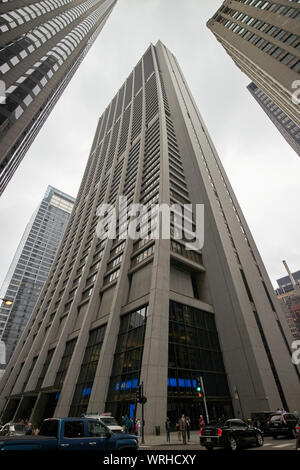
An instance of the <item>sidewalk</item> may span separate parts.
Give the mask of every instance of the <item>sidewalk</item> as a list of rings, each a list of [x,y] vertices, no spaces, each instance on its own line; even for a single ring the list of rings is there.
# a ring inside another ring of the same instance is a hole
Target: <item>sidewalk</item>
[[[140,447],[143,448],[143,446],[161,446],[170,445],[175,447],[176,446],[181,445],[182,447],[182,440],[178,441],[178,433],[176,432],[171,432],[170,435],[170,443],[167,444],[166,438],[166,434],[164,431],[160,436],[152,435],[145,435],[144,444],[140,444]],[[189,444],[195,445],[199,445],[199,431],[195,430],[197,431],[191,431],[190,436],[190,440],[187,445],[187,449]]]

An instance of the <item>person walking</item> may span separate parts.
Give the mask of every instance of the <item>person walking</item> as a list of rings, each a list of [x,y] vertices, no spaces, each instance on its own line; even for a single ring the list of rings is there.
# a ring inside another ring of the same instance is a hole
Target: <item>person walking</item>
[[[132,418],[130,418],[129,433],[134,433],[135,431],[135,427],[134,422]]]
[[[184,445],[187,444],[186,439],[186,433],[187,425],[186,421],[185,416],[186,415],[182,414],[180,419],[179,420],[179,429],[180,431],[182,436],[182,440]]]
[[[179,420],[180,420],[179,418],[176,424],[176,429],[178,433],[178,440],[181,441],[181,433],[179,425]]]
[[[170,439],[171,423],[169,417],[168,418],[167,416],[165,425],[166,433],[166,442],[169,443],[170,443]]]
[[[129,418],[126,414],[125,419],[125,432],[128,433],[130,432],[131,427],[131,423]]]
[[[27,429],[25,433],[25,435],[31,435],[33,434],[33,430],[32,423],[28,423]]]
[[[200,415],[199,420],[199,427],[200,429],[204,427],[205,426],[205,422],[203,418],[203,415]]]
[[[188,442],[190,442],[190,437],[191,423],[191,419],[188,417],[186,417],[186,429]]]
[[[141,436],[141,421],[138,417],[137,421],[136,426],[137,435],[140,440]]]

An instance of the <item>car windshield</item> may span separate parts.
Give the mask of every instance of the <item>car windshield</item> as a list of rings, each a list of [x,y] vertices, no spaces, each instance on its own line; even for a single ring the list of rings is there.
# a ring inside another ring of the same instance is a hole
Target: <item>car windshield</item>
[[[281,421],[281,417],[282,419],[281,415],[275,415],[271,417],[270,422],[274,422]]]
[[[110,417],[101,417],[101,421],[108,426],[119,426],[119,425],[115,419],[116,418]]]

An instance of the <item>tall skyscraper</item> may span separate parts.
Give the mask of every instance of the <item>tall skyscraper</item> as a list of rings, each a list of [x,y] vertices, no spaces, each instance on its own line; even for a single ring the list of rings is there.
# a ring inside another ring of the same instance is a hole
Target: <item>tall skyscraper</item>
[[[295,124],[276,104],[261,90],[252,82],[246,87],[274,124],[285,139],[297,154],[300,156],[300,127]]]
[[[18,0],[2,2],[0,6],[0,79],[0,94],[2,98],[0,106],[0,194],[2,193],[38,132],[100,32],[109,16],[117,0],[43,0],[39,1]]]
[[[299,374],[292,364],[289,347],[292,341],[287,325],[282,328],[277,319],[278,302],[248,227],[218,156],[176,60],[162,43],[149,48],[100,118],[84,175],[66,233],[40,298],[11,360],[0,386],[2,420],[27,416],[35,423],[48,416],[80,415],[85,412],[110,411],[118,418],[126,414],[141,416],[140,404],[136,410],[136,393],[139,382],[144,383],[146,433],[154,433],[157,425],[163,428],[167,414],[173,423],[182,410],[191,417],[194,426],[198,426],[199,414],[204,414],[203,402],[196,391],[197,377],[203,378],[210,418],[226,414],[248,418],[251,411],[284,408],[299,409]],[[185,219],[194,228],[197,223],[197,204],[204,204],[205,220],[203,250],[189,250],[185,239],[179,240],[180,230],[177,217],[172,216],[168,225],[172,237],[152,237],[161,215],[157,206],[164,203],[166,208],[175,203],[177,215],[185,207]],[[116,217],[111,207],[102,220],[100,210],[104,203],[117,206],[117,237],[99,238],[99,220],[105,226]],[[140,202],[146,212],[140,215],[138,240],[126,234],[128,222],[137,222],[118,198],[126,196],[128,209]],[[151,225],[145,220],[150,213],[154,216]]]
[[[298,98],[299,82],[300,62],[300,52],[299,48],[300,40],[299,31],[300,5],[298,0],[241,0],[237,1],[225,0],[214,16],[208,21],[207,25],[240,69],[249,76],[252,81],[300,128],[299,102]]]
[[[1,302],[0,313],[0,340],[5,344],[6,354],[6,363],[8,362],[32,312],[48,275],[63,235],[74,204],[74,198],[48,185],[46,193],[30,220],[23,235],[15,255],[1,289],[1,298],[13,300],[12,306],[7,306],[5,302]],[[5,364],[0,367],[4,368]]]
[[[275,291],[281,305],[291,332],[295,340],[300,340],[300,271],[298,271],[291,273],[286,265],[288,271],[288,275],[281,278],[277,280],[278,287]]]

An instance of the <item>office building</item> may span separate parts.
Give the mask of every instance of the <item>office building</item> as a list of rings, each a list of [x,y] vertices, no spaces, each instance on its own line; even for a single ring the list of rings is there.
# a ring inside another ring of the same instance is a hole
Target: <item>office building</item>
[[[0,310],[0,340],[5,344],[6,362],[7,364],[32,312],[46,280],[65,230],[74,202],[74,198],[48,185],[48,187],[44,197],[28,223],[1,289],[1,298],[12,300],[12,305],[8,306],[2,300]]]
[[[3,420],[27,418],[36,423],[49,416],[80,416],[84,413],[111,412],[119,419],[126,414],[141,417],[141,405],[136,405],[136,389],[142,381],[147,402],[145,408],[145,432],[151,434],[164,429],[166,415],[175,423],[182,410],[191,417],[193,426],[198,427],[199,414],[205,414],[203,398],[199,397],[196,388],[198,376],[203,378],[208,411],[211,419],[224,415],[247,418],[253,410],[300,409],[299,374],[291,361],[289,346],[292,340],[287,325],[278,322],[278,302],[264,266],[232,188],[174,55],[159,41],[156,46],[151,45],[100,117],[86,168],[72,214],[61,245],[35,309],[13,355],[0,385],[1,416]],[[153,237],[161,219],[158,204],[169,206],[177,203],[168,223],[170,236]],[[105,227],[115,220],[113,208],[101,215],[102,204],[109,204],[117,210],[116,236],[99,237],[99,221]],[[187,238],[196,225],[204,229],[204,245],[191,250]],[[193,228],[181,238],[177,216],[182,208],[186,209],[184,220]],[[127,208],[134,209],[133,203],[143,204],[144,210],[137,221],[118,197],[127,197]],[[134,221],[138,223],[138,237],[127,236],[128,222]],[[198,213],[204,204],[204,224]],[[153,217],[152,224],[146,222],[150,212]]]
[[[44,122],[79,66],[107,20],[117,0],[42,0],[38,1],[16,0],[0,3],[0,70],[1,74],[0,89],[0,154],[0,196],[4,190]]]
[[[247,86],[247,88],[252,95],[280,132],[287,142],[300,157],[300,129],[269,97],[252,82],[252,83]]]
[[[298,271],[291,273],[285,261],[284,262],[288,275],[281,278],[277,280],[278,287],[275,291],[280,303],[293,337],[296,341],[300,339],[300,271]]]
[[[238,0],[225,0],[214,16],[208,21],[207,25],[236,64],[291,120],[295,124],[300,128],[299,101],[298,97],[300,64],[300,38],[299,33],[300,3],[296,0]]]

